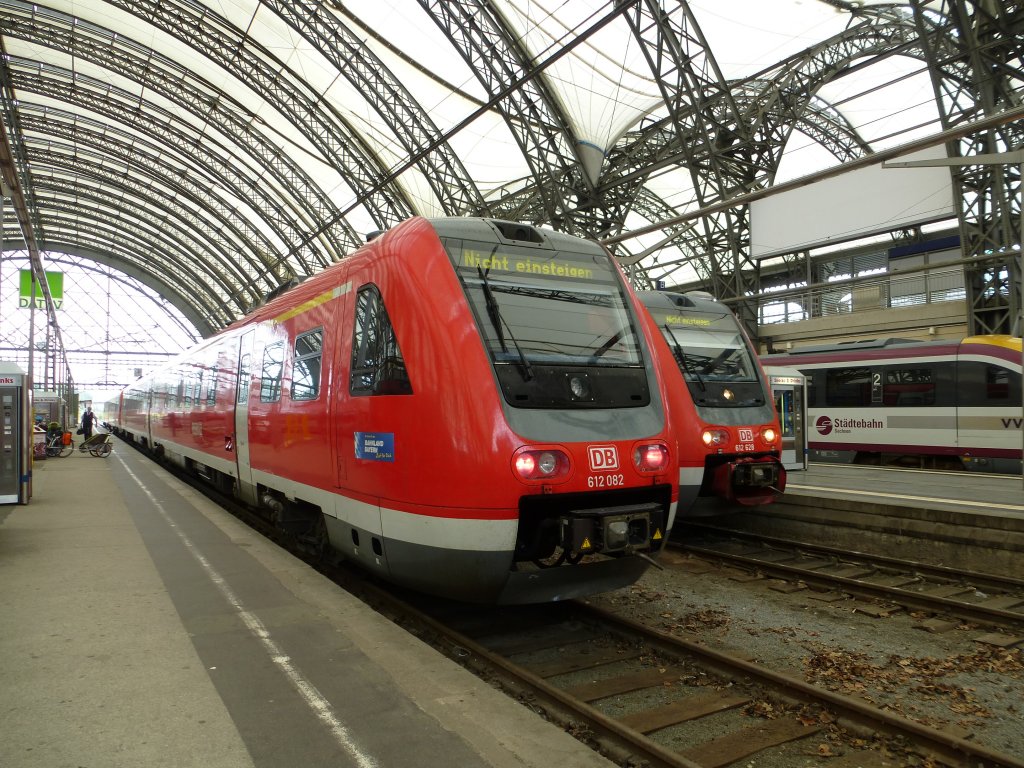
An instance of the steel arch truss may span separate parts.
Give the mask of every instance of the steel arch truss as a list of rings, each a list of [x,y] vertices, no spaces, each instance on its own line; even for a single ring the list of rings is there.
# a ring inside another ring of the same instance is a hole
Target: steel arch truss
[[[336,260],[362,239],[346,225],[341,213],[295,163],[253,125],[258,122],[227,94],[194,76],[190,72],[116,33],[37,6],[6,0],[0,6],[0,22],[7,36],[45,45],[123,75],[194,115],[187,123],[165,112],[158,120],[159,106],[140,103],[138,96],[61,68],[11,60],[3,63],[4,104],[9,126],[18,126],[14,116],[15,90],[21,112],[33,108],[26,98],[31,92],[58,99],[119,122],[135,142],[140,134],[152,136],[171,150],[167,169],[177,169],[183,178],[202,167],[211,189],[230,189],[244,204],[243,215],[222,208],[223,219],[212,218],[206,232],[214,243],[226,231],[238,240],[230,248],[204,247],[187,252],[187,258],[219,263],[223,272],[242,266],[249,275],[207,303],[227,305],[229,312],[210,315],[205,320],[220,327],[256,305],[268,291]],[[341,154],[360,144],[338,128],[343,124],[333,113],[307,129],[307,138],[340,167],[359,168],[361,173],[347,176],[363,184],[369,208],[379,203],[376,217],[386,225],[409,215],[411,209],[380,182],[381,174],[369,178],[363,170],[374,167],[373,156],[365,151],[344,161]],[[312,104],[313,97],[295,86],[290,92],[281,70],[232,60],[236,76],[249,75],[251,88],[264,87],[264,96],[283,109],[291,107],[296,114],[319,114]],[[107,218],[119,219],[132,213],[118,208],[122,195],[115,191],[137,172],[144,178],[151,172],[133,150],[129,156],[105,160],[121,174],[107,174],[105,200]],[[205,53],[219,53],[226,65],[241,43],[218,25],[201,25],[207,34],[191,43],[211,46]],[[26,133],[13,136],[24,167],[43,168],[33,139],[52,130],[45,120]],[[167,11],[169,4],[130,4],[133,10]],[[259,230],[245,216],[274,232],[273,241],[257,236]],[[175,216],[165,216],[163,228],[190,226]],[[41,240],[46,237],[36,204],[31,205]],[[178,16],[161,17],[171,31]],[[216,132],[198,131],[204,123],[216,127]],[[74,141],[82,140],[89,132],[77,130]],[[208,148],[222,138],[218,153]],[[238,185],[238,178],[247,174],[251,180]]]
[[[118,74],[108,83],[73,70],[9,56],[0,61],[1,100],[40,243],[104,253],[128,270],[181,285],[182,309],[204,329],[219,329],[262,300],[265,293],[339,259],[362,240],[355,220],[386,228],[416,212],[401,180],[406,170],[424,179],[439,208],[449,215],[497,214],[595,238],[624,233],[630,218],[651,222],[679,219],[681,210],[698,210],[774,183],[784,149],[795,130],[813,139],[842,163],[871,151],[842,113],[817,95],[822,86],[871,58],[902,54],[928,63],[946,128],[1021,104],[1024,12],[1014,0],[948,0],[847,8],[853,21],[844,32],[746,81],[725,80],[687,2],[624,0],[607,3],[591,25],[541,61],[490,0],[416,0],[421,11],[442,30],[476,76],[522,152],[530,175],[484,197],[428,112],[363,41],[356,18],[338,2],[262,0],[254,5],[308,45],[358,91],[385,126],[387,136],[376,142],[275,53],[210,5],[186,0],[110,0],[109,4],[151,26],[159,40],[184,44],[230,84],[221,87],[122,32],[20,0],[0,0],[2,34]],[[545,76],[547,64],[608,23],[622,28],[640,48],[661,103],[608,149],[598,172],[588,162],[555,87]],[[754,300],[760,289],[759,263],[750,258],[749,209],[737,206],[665,229],[655,245],[613,248],[637,285],[651,286],[690,266],[719,298],[738,300],[740,313],[752,328]],[[957,173],[966,256],[1008,252],[1005,262],[993,270],[968,270],[973,329],[978,332],[1007,331],[1020,309],[1020,260],[1012,257],[1020,228],[1020,167],[974,166]],[[964,155],[1022,148],[1024,127],[1017,123],[962,141],[953,150]],[[693,197],[671,205],[652,191],[659,173],[686,173]],[[285,140],[230,91],[233,87],[259,98],[295,131]],[[328,194],[303,162],[308,156],[337,176],[343,199]],[[391,142],[396,160],[385,161],[381,144]]]

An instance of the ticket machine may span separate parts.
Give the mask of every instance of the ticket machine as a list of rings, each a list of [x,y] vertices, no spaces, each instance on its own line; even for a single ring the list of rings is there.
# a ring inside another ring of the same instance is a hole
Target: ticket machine
[[[0,362],[0,504],[27,504],[31,495],[31,482],[33,438],[31,396],[31,383],[22,369],[15,364]]]
[[[807,469],[806,398],[806,378],[799,370],[785,367],[764,366],[780,422],[782,442],[782,463],[788,471]]]

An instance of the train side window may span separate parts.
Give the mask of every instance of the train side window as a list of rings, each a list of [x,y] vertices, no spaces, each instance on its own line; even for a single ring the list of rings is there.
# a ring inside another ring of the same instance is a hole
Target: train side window
[[[284,342],[276,342],[267,346],[264,351],[262,367],[260,394],[260,402],[275,402],[279,400],[281,395],[281,379],[283,368]]]
[[[295,341],[293,369],[292,373],[291,396],[292,400],[312,400],[318,397],[320,388],[323,330],[321,328],[298,335]]]
[[[194,403],[197,407],[201,405],[205,402],[203,386],[204,382],[204,372],[201,367],[195,374]]]
[[[984,392],[987,401],[1008,401],[1010,398],[1010,377],[1008,369],[992,365],[985,365],[985,387]]]
[[[806,403],[809,408],[827,406],[827,401],[823,398],[819,398],[819,394],[824,393],[825,387],[824,380],[825,376],[824,372],[813,370],[805,372],[807,388]]]
[[[916,368],[914,369],[888,369],[885,373],[885,404],[889,406],[928,406],[935,405],[935,385],[932,368]]]
[[[218,377],[216,368],[211,368],[208,372],[208,387],[206,395],[206,405],[215,405],[216,400]]]
[[[958,365],[958,389],[960,393],[960,405],[967,406],[1004,405],[1010,404],[1018,406],[1021,402],[1020,377],[1011,375],[1009,369],[999,365],[973,361],[961,361]]]
[[[237,404],[245,404],[248,402],[251,374],[251,354],[244,354],[241,358],[239,366],[237,396],[236,400]]]
[[[826,378],[826,401],[829,406],[868,406],[871,402],[871,370],[865,366],[858,368],[840,368],[827,371]]]
[[[350,392],[354,395],[369,395],[412,394],[412,389],[404,361],[391,323],[378,289],[371,284],[360,289],[355,302],[355,315],[350,383]]]

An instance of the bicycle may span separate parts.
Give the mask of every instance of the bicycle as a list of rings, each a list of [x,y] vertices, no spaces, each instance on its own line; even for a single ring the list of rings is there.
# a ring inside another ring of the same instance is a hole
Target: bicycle
[[[74,442],[69,435],[66,441],[64,431],[52,431],[47,435],[46,446],[46,453],[47,457],[65,457],[70,456],[74,449]]]

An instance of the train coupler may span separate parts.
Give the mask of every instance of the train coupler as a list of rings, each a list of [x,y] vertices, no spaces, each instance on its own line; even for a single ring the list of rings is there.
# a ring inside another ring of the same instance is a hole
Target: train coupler
[[[599,508],[573,511],[560,519],[562,547],[565,551],[577,554],[599,554],[630,553],[651,548],[652,538],[661,538],[661,531],[652,531],[651,519],[658,519],[659,506],[645,504],[626,507]]]
[[[712,485],[714,494],[727,501],[734,501],[743,505],[756,505],[770,502],[784,491],[786,482],[786,470],[775,456],[763,456],[738,459],[715,467]]]

